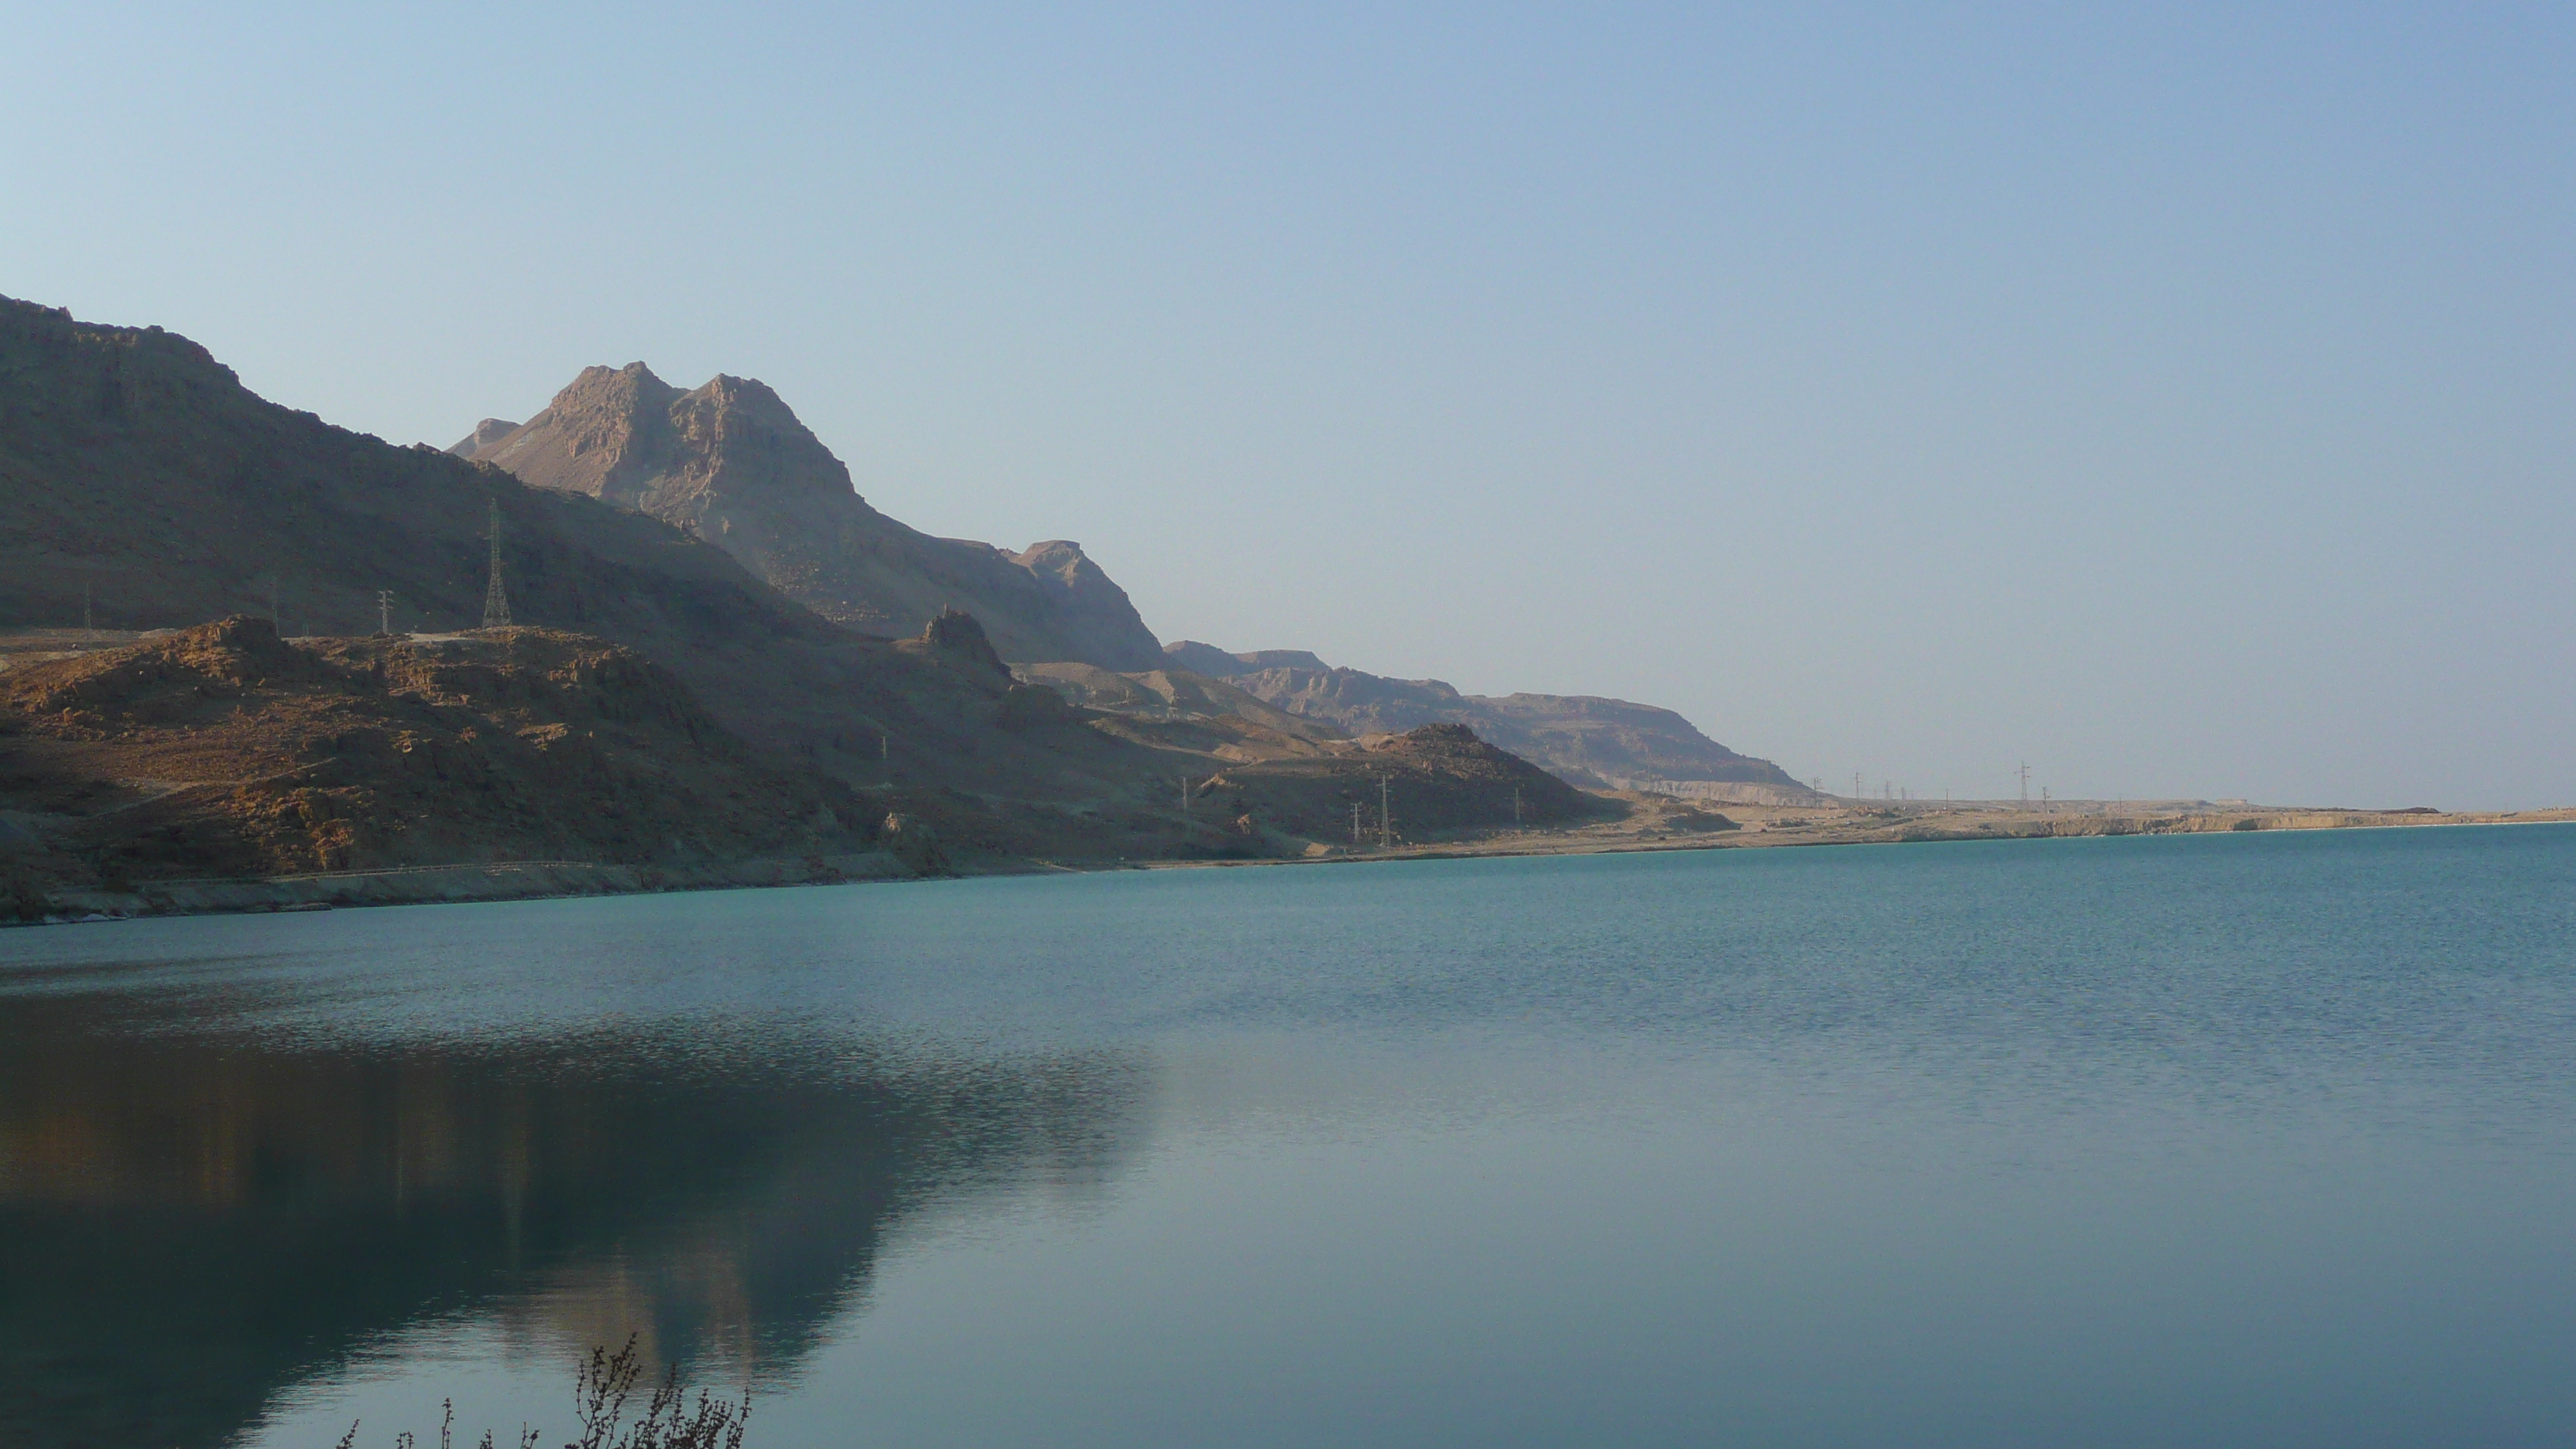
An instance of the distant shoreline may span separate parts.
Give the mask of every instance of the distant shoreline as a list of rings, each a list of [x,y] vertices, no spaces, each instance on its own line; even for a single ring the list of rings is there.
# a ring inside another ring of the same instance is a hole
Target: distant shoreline
[[[1915,809],[1904,823],[1831,822],[1806,828],[1769,826],[1693,835],[1619,834],[1616,826],[1530,837],[1503,836],[1290,859],[1164,860],[1137,863],[1137,869],[1177,869],[1288,864],[1358,864],[1402,860],[1614,854],[1840,845],[1953,843],[1975,841],[2108,838],[2563,823],[2576,823],[2576,807],[2510,812],[2432,812],[2248,808],[2208,812],[2148,814],[2024,812],[1975,807]],[[1955,823],[1983,816],[1967,828]],[[1730,815],[1757,813],[1729,807]],[[1865,817],[1888,812],[1859,811]]]
[[[2576,807],[2533,811],[2420,813],[2263,809],[2137,814],[2022,811],[1992,807],[1730,808],[1737,828],[1709,831],[1658,830],[1667,821],[1704,812],[1646,808],[1624,821],[1566,831],[1534,832],[1291,857],[1179,860],[1073,861],[1036,858],[975,862],[951,874],[917,875],[890,853],[733,861],[678,867],[551,861],[471,863],[315,873],[273,878],[149,881],[130,893],[64,892],[57,912],[14,926],[65,925],[189,916],[290,913],[396,905],[491,903],[791,886],[920,881],[1001,876],[1562,856],[1824,846],[2421,828],[2452,826],[2576,823]]]

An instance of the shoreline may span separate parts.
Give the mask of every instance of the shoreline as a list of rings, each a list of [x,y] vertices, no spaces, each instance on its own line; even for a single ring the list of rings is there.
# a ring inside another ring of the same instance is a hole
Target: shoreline
[[[1721,831],[1658,828],[1695,812],[1650,806],[1623,820],[1564,831],[1511,833],[1356,851],[1340,848],[1304,856],[1096,861],[1033,858],[971,863],[965,869],[923,875],[889,852],[649,866],[559,860],[411,866],[248,879],[146,881],[131,892],[71,891],[49,900],[45,916],[4,923],[32,927],[208,915],[296,913],[395,905],[455,904],[1006,876],[1298,865],[1359,865],[1387,862],[1865,845],[2522,824],[2576,823],[2576,808],[2505,812],[2411,812],[2233,809],[2210,812],[2023,811],[1980,806],[1894,809],[1737,809],[1748,819]]]

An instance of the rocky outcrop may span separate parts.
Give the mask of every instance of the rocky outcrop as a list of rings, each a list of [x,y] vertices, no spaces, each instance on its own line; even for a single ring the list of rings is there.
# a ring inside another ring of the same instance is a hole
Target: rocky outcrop
[[[1806,789],[1771,762],[1739,754],[1710,739],[1675,711],[1618,699],[1521,693],[1498,697],[1464,695],[1442,680],[1397,680],[1329,665],[1307,651],[1278,650],[1230,653],[1193,640],[1166,645],[1166,657],[1200,673],[1225,678],[1237,688],[1289,714],[1331,723],[1354,735],[1400,732],[1438,721],[1467,725],[1483,738],[1585,788],[1626,788],[1631,780],[1733,782],[1804,794]]]
[[[975,614],[1004,658],[1022,661],[1073,659],[1116,669],[1150,668],[1161,661],[1160,647],[1122,590],[1072,541],[1047,541],[1016,554],[977,541],[931,538],[876,511],[855,491],[849,471],[770,388],[758,381],[720,375],[697,389],[682,392],[636,362],[620,369],[589,367],[528,423],[486,440],[481,428],[455,450],[544,488],[589,496],[671,522],[731,553],[756,574],[835,623],[892,638],[914,634],[947,608]]]
[[[1001,679],[1008,679],[1012,674],[973,615],[953,609],[944,609],[925,626],[917,641],[922,651],[933,658]]]

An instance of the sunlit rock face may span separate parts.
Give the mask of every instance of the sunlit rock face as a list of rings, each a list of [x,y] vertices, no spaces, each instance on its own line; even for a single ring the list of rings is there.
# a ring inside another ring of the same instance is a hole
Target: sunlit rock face
[[[669,521],[727,550],[771,584],[833,621],[889,637],[909,636],[947,609],[968,611],[984,623],[1001,655],[1015,661],[1077,660],[1115,669],[1153,668],[1162,650],[1121,588],[1072,541],[1047,541],[1015,554],[978,541],[932,538],[876,511],[855,491],[849,470],[767,385],[722,374],[687,392],[664,382],[638,361],[622,368],[588,367],[530,421],[492,436],[492,419],[450,450],[546,488],[590,496]]]

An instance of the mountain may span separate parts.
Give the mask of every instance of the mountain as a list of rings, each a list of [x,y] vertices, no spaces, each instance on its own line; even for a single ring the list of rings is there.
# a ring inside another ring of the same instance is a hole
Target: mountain
[[[426,447],[398,447],[258,398],[200,345],[161,330],[85,323],[60,310],[0,297],[0,758],[0,905],[41,914],[50,892],[113,891],[112,880],[572,856],[597,861],[768,859],[881,844],[912,869],[1314,852],[1325,845],[1271,831],[1250,840],[1179,804],[1175,784],[1261,756],[1352,747],[1241,695],[1166,681],[1175,714],[1223,694],[1232,713],[1154,721],[1081,706],[1050,685],[1016,679],[975,616],[942,608],[911,639],[883,639],[834,624],[750,573],[731,553],[658,517]],[[1125,602],[1068,544],[1035,549],[1006,566],[1032,589]],[[711,401],[731,476],[752,476],[747,384]],[[480,630],[494,512],[514,629]],[[1510,824],[1508,801],[1490,790],[1462,794],[1456,828]]]
[[[397,447],[260,399],[199,345],[163,330],[82,323],[61,310],[0,298],[0,547],[0,627],[24,630],[92,623],[105,632],[184,628],[231,616],[273,617],[312,640],[372,635],[388,617],[396,632],[472,630],[482,617],[490,510],[499,508],[506,583],[516,621],[606,641],[668,671],[768,769],[867,787],[878,806],[933,826],[957,856],[1153,856],[1156,846],[1144,816],[1111,824],[1087,809],[1101,800],[1162,804],[1169,771],[1154,753],[1090,728],[1050,692],[1014,682],[995,659],[974,660],[933,640],[883,641],[836,626],[753,577],[729,554],[648,515],[521,482],[502,470],[422,447]],[[61,782],[0,773],[0,812],[17,811]],[[76,820],[41,808],[14,828],[86,838]],[[176,784],[231,779],[215,749],[208,769],[175,775]]]
[[[1356,736],[1407,731],[1428,723],[1453,722],[1581,787],[1627,788],[1631,780],[1696,781],[1744,787],[1740,793],[1805,797],[1807,789],[1771,762],[1739,754],[1710,739],[1675,711],[1611,698],[1520,693],[1498,697],[1465,695],[1439,680],[1399,680],[1331,666],[1306,651],[1278,650],[1233,653],[1185,639],[1166,646],[1166,659],[1197,673],[1224,679],[1247,694],[1293,716],[1330,723]]]
[[[531,420],[514,428],[489,419],[449,451],[497,466],[539,487],[591,497],[668,521],[726,550],[758,576],[832,621],[870,633],[908,636],[948,607],[974,614],[1005,658],[1016,661],[1077,660],[1116,670],[1153,668],[1162,662],[1160,646],[1123,591],[1075,543],[1050,540],[1016,554],[983,543],[931,537],[877,512],[854,490],[849,471],[766,384],[723,375],[684,393],[636,362],[621,369],[588,367]]]

